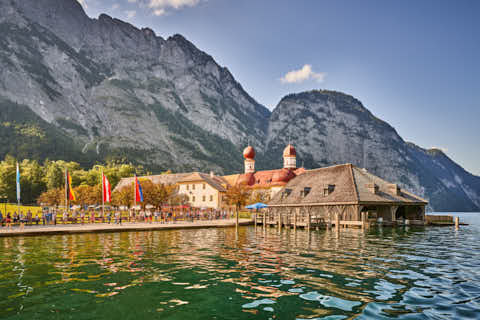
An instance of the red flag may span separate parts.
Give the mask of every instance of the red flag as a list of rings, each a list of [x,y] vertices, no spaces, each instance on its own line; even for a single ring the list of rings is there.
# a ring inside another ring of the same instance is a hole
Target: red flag
[[[135,177],[135,201],[138,202],[142,202],[144,201],[142,189],[140,184],[136,176]]]
[[[106,176],[102,173],[103,189],[103,198],[104,202],[111,202],[111,189],[110,184]]]
[[[76,197],[73,191],[72,184],[72,180],[70,175],[67,170],[66,173],[67,179],[67,186],[68,200],[76,200]]]

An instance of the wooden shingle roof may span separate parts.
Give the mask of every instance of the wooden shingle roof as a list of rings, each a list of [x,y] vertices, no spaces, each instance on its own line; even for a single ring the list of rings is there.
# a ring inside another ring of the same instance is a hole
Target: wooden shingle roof
[[[175,174],[163,174],[159,175],[141,176],[136,177],[140,180],[147,179],[151,181],[155,184],[174,185],[180,180],[191,174],[192,173],[179,173]],[[117,185],[113,191],[119,190],[126,186],[132,186],[134,181],[134,177],[130,177],[126,178],[122,178]]]
[[[227,181],[221,177],[215,175],[211,176],[210,174],[206,174],[198,172],[195,172],[179,180],[178,183],[198,182],[200,181],[208,183],[211,186],[217,190],[221,192],[226,192],[226,189]]]
[[[336,204],[377,204],[384,203],[427,204],[427,201],[407,191],[401,189],[396,185],[386,181],[366,171],[350,164],[343,164],[334,166],[310,170],[295,178],[288,182],[285,187],[272,198],[269,204],[273,206],[280,205],[300,205],[315,204],[319,205]]]

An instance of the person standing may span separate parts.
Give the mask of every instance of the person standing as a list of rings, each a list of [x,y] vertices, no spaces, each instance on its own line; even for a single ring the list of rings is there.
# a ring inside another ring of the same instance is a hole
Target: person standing
[[[1,211],[0,212],[0,229],[3,225],[3,215]]]
[[[20,226],[20,230],[23,230],[25,225],[26,218],[24,214],[22,213],[24,212],[20,212],[19,219]]]
[[[115,224],[120,224],[120,213],[117,209],[117,212],[116,210],[114,216],[115,218]]]
[[[64,211],[63,214],[63,224],[67,224],[68,219],[68,215],[67,211]]]
[[[85,214],[84,210],[83,210],[81,211],[80,212],[80,216],[82,226],[84,224]]]
[[[11,229],[12,219],[10,213],[7,213],[6,222],[6,227],[7,229]]]
[[[27,212],[27,224],[31,224],[32,222],[32,213],[29,209]]]

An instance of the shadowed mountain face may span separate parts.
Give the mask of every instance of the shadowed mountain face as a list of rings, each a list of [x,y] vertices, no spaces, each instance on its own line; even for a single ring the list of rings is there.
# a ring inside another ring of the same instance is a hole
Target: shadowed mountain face
[[[6,0],[0,2],[0,106],[1,110],[0,139],[9,139],[10,144],[0,148],[0,157],[10,154],[20,157],[78,160],[85,164],[112,158],[124,158],[144,165],[154,171],[169,169],[177,171],[208,170],[227,173],[243,171],[242,150],[249,139],[257,151],[257,169],[282,167],[281,152],[290,138],[297,148],[299,158],[296,164],[311,168],[345,162],[353,163],[429,199],[434,210],[480,210],[480,178],[469,174],[439,151],[423,149],[403,141],[391,126],[376,118],[353,97],[340,93],[328,91],[312,91],[284,97],[272,113],[249,96],[226,68],[218,65],[212,57],[198,49],[180,34],[164,40],[148,28],[141,29],[103,14],[97,19],[90,19],[76,0]]]

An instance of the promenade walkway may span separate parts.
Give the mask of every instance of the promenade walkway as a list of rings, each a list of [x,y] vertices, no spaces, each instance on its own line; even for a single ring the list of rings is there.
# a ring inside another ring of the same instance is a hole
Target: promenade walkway
[[[0,228],[0,237],[25,236],[35,236],[48,235],[67,234],[90,233],[118,232],[159,230],[182,229],[207,228],[212,228],[235,227],[235,219],[222,219],[220,220],[204,220],[191,222],[179,221],[175,223],[163,223],[155,222],[151,223],[137,222],[133,223],[127,222],[120,224],[97,223],[93,224],[83,224],[52,225],[42,226],[44,225],[25,226],[23,230],[18,227],[14,227],[8,230],[4,227]],[[239,225],[249,225],[254,223],[249,219],[239,219]]]

